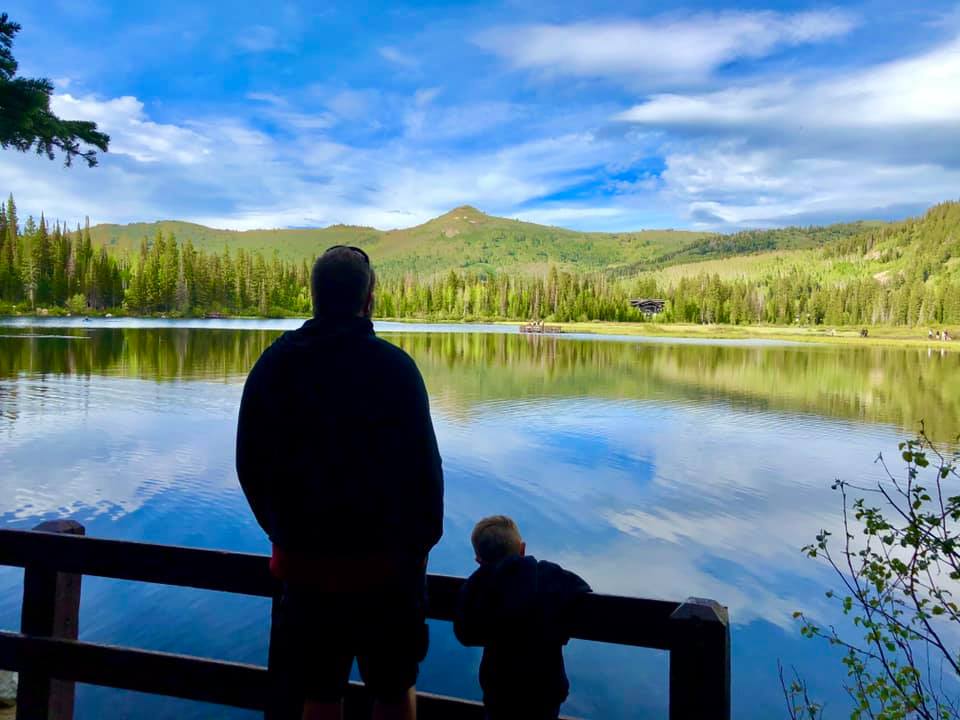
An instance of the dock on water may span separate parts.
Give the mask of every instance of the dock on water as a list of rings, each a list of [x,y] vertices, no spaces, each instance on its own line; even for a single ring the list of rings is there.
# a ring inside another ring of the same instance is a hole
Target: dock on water
[[[563,332],[562,326],[546,325],[541,321],[533,321],[531,322],[520,326],[520,333],[537,334],[559,334]]]

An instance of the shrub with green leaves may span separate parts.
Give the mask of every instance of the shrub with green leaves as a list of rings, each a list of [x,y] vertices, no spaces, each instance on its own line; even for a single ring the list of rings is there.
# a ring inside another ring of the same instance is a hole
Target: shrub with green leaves
[[[875,487],[862,486],[838,479],[832,486],[842,497],[843,535],[838,542],[829,531],[821,530],[814,543],[802,549],[808,556],[826,562],[840,579],[839,591],[828,591],[827,597],[836,600],[860,636],[848,637],[849,631],[819,624],[797,611],[803,636],[822,639],[842,650],[847,676],[846,688],[853,701],[852,719],[894,720],[904,718],[943,719],[960,717],[957,694],[960,677],[960,607],[954,597],[960,581],[960,480],[957,469],[960,452],[935,447],[922,428],[918,438],[899,444],[905,471],[895,475],[882,454],[876,459],[885,474]],[[802,683],[783,684],[792,717],[819,718],[819,708],[808,703]]]

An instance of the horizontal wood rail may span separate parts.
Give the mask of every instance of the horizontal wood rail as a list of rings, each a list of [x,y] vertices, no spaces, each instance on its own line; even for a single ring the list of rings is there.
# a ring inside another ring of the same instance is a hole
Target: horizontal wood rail
[[[269,669],[261,666],[77,641],[77,633],[81,576],[88,575],[276,598],[280,587],[270,574],[268,556],[85,537],[82,526],[72,521],[53,521],[31,531],[0,529],[0,564],[25,568],[21,633],[0,631],[0,668],[21,672],[17,720],[65,720],[72,718],[74,681],[254,709],[267,708]],[[689,599],[683,603],[589,593],[578,600],[572,612],[571,636],[580,639],[670,651],[670,720],[693,718],[728,720],[730,715],[729,627],[725,608],[710,600]],[[476,702],[418,692],[420,718],[483,718],[482,707]],[[462,578],[432,575],[428,576],[429,618],[451,621]],[[347,699],[347,718],[363,717],[369,705],[361,684],[353,684]]]
[[[264,709],[268,696],[268,669],[262,666],[169,653],[52,638],[35,637],[0,630],[0,666],[27,674],[46,675],[78,682],[169,696],[255,710]],[[422,718],[483,718],[482,704],[429,693],[418,692],[418,716]],[[351,682],[348,699],[348,717],[362,717],[367,702],[362,684]]]

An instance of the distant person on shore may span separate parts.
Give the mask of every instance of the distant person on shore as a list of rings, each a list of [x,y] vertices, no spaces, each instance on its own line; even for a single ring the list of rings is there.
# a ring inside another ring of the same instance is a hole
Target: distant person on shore
[[[479,567],[466,582],[461,591],[454,623],[455,634],[463,645],[484,647],[479,679],[489,720],[555,720],[570,690],[561,648],[569,641],[568,615],[574,597],[592,590],[583,579],[555,564],[526,555],[526,546],[514,521],[507,516],[493,516],[481,520],[474,529],[471,540]]]
[[[366,254],[359,248],[336,246],[326,251],[314,264],[311,281],[314,316],[297,330],[284,333],[259,358],[245,384],[239,415],[236,461],[239,480],[257,520],[274,545],[270,571],[283,582],[283,595],[275,609],[271,639],[272,694],[268,719],[339,720],[354,657],[374,704],[373,717],[380,720],[416,718],[415,683],[428,642],[425,620],[426,556],[442,535],[443,483],[441,464],[422,376],[413,360],[399,348],[375,336],[371,320],[376,276]]]

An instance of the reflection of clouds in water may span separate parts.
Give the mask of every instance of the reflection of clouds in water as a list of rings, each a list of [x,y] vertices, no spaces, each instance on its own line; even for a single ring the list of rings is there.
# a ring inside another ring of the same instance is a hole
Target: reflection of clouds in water
[[[709,595],[729,605],[737,623],[759,617],[782,625],[794,608],[809,607],[808,585],[824,581],[823,570],[798,552],[822,526],[835,530],[839,522],[838,499],[827,487],[834,476],[863,480],[877,451],[894,446],[894,437],[880,426],[858,427],[843,422],[737,410],[723,404],[635,402],[583,399],[482,404],[469,422],[437,412],[437,429],[447,472],[447,536],[437,554],[438,570],[467,573],[471,566],[465,537],[474,521],[484,514],[507,512],[517,516],[535,553],[558,556],[589,577],[598,590],[681,599],[689,595]],[[104,513],[114,518],[133,512],[173,487],[192,508],[215,504],[224,489],[237,490],[231,454],[240,386],[199,383],[156,383],[125,379],[20,379],[23,414],[0,439],[0,494],[10,502],[0,513],[21,519],[53,513],[84,517]]]
[[[743,625],[758,619],[763,619],[789,630],[797,624],[791,618],[792,612],[801,608],[808,609],[811,598],[806,595],[800,597],[763,575],[768,568],[764,566],[754,567],[749,573],[732,566],[721,576],[709,570],[710,556],[697,547],[660,542],[616,541],[597,554],[566,552],[551,559],[585,576],[597,591],[633,596],[650,597],[679,601],[691,596],[713,598],[729,608],[731,620],[735,625]],[[729,559],[739,564],[747,558],[737,557]]]
[[[637,481],[642,468],[640,458],[630,467],[605,462],[610,446],[602,433],[575,430],[564,437],[559,448],[557,435],[566,425],[567,415],[586,403],[563,401],[547,401],[516,406],[508,413],[499,411],[483,414],[468,426],[451,425],[439,419],[438,436],[448,472],[448,484],[455,484],[461,473],[469,476],[472,485],[490,484],[501,491],[536,500],[536,512],[578,526],[585,532],[597,530],[596,513],[589,510],[610,502],[639,502],[646,494]]]
[[[769,717],[781,707],[775,676],[776,657],[793,660],[802,644],[788,614],[799,607],[826,618],[823,588],[835,582],[828,571],[799,552],[820,527],[837,530],[840,499],[827,488],[835,476],[866,481],[879,473],[871,463],[879,450],[891,450],[903,431],[872,423],[912,416],[913,403],[953,418],[948,368],[940,376],[941,395],[926,393],[906,352],[705,348],[558,341],[548,354],[534,354],[525,339],[487,336],[406,334],[392,337],[413,352],[427,376],[447,478],[446,534],[429,561],[432,571],[464,575],[474,568],[468,533],[479,516],[505,511],[517,517],[534,554],[561,562],[584,575],[600,591],[679,599],[692,595],[711,596],[730,606],[734,623],[734,687],[736,716]],[[68,343],[91,352],[69,354],[44,341],[22,357],[0,353],[0,516],[27,527],[42,515],[71,515],[86,523],[91,535],[263,552],[268,543],[248,510],[233,471],[234,431],[243,375],[271,336],[150,331],[99,334],[100,343]],[[84,632],[99,639],[262,662],[265,611],[225,606],[215,593],[175,600],[164,590],[139,585],[125,592],[93,582],[85,589]],[[574,714],[621,717],[662,711],[662,699],[639,697],[664,687],[664,668],[615,649],[576,643],[570,648]],[[470,672],[451,636],[434,644],[424,677],[436,678],[431,690],[458,692]],[[867,412],[858,383],[880,362],[886,389]],[[20,579],[0,570],[0,617],[15,625],[19,594],[1,592]],[[800,650],[806,671],[819,666],[818,649]],[[905,386],[907,377],[924,392],[892,393]],[[648,685],[636,692],[638,675]],[[166,614],[151,610],[164,602]]]
[[[0,497],[5,498],[0,513],[21,519],[53,513],[77,517],[106,513],[115,518],[134,511],[177,483],[189,483],[191,494],[213,495],[236,482],[220,461],[225,447],[231,447],[235,430],[236,399],[221,386],[206,387],[201,383],[161,385],[136,380],[99,378],[95,384],[78,378],[33,378],[18,381],[22,413],[0,436]]]
[[[838,421],[736,410],[723,404],[693,405],[576,400],[518,404],[508,413],[490,407],[467,426],[440,422],[440,437],[453,484],[462,476],[471,487],[491,484],[470,507],[474,519],[487,512],[515,512],[516,497],[536,496],[537,503],[521,505],[521,513],[535,513],[537,530],[549,537],[527,537],[528,541],[583,573],[601,591],[679,599],[692,595],[713,597],[728,605],[737,624],[760,618],[787,627],[793,609],[821,606],[823,583],[832,580],[822,567],[799,552],[820,528],[839,529],[839,497],[828,489],[834,477],[862,480],[879,477],[879,469],[870,464],[879,450],[894,449],[898,435],[879,426],[865,428]]]

